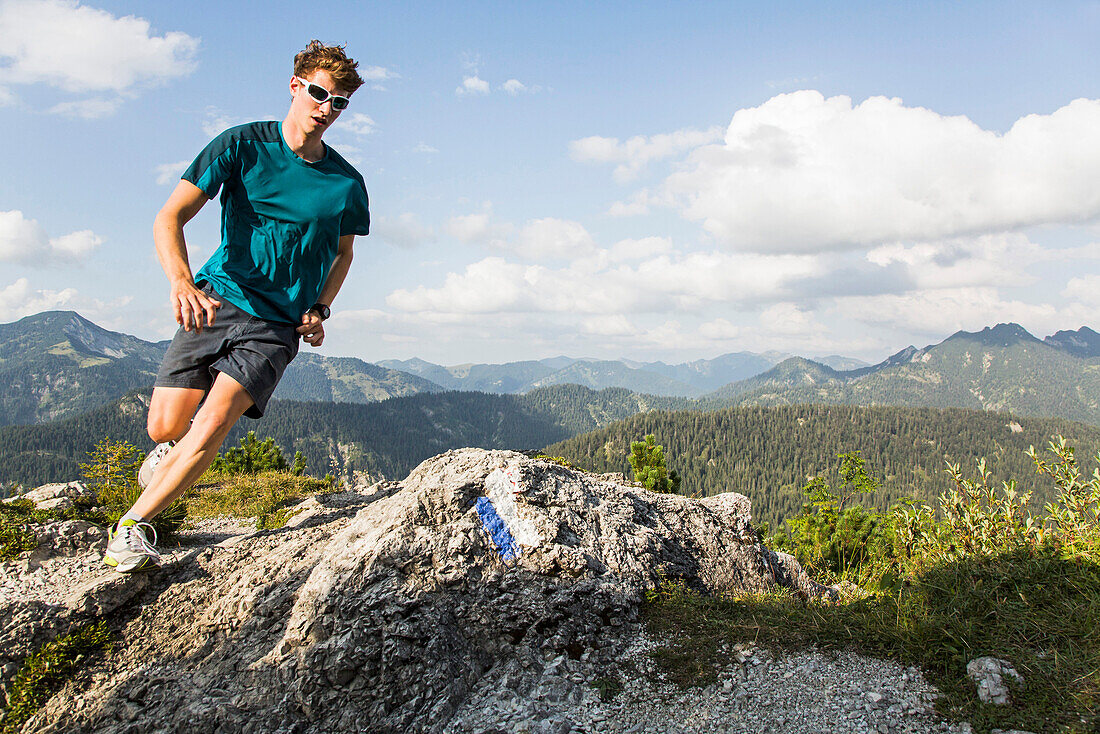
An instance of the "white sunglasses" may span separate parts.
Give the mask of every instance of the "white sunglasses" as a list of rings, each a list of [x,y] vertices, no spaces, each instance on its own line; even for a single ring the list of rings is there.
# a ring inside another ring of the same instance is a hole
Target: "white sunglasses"
[[[322,86],[296,76],[294,78],[302,84],[311,98],[319,105],[323,104],[331,99],[333,110],[343,110],[347,108],[350,102],[348,97],[333,94]]]

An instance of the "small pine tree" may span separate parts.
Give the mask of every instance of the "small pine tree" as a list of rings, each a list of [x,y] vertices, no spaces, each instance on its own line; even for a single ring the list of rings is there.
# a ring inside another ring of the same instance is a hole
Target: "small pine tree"
[[[295,453],[292,466],[287,462],[281,450],[270,437],[260,442],[253,431],[249,431],[247,435],[241,439],[238,447],[231,448],[216,458],[211,466],[212,471],[230,475],[249,475],[272,471],[281,472],[288,472],[295,475],[300,475],[305,472],[306,464],[304,455],[299,452]]]
[[[138,470],[143,460],[141,453],[136,447],[125,441],[113,441],[108,438],[104,438],[96,443],[92,451],[88,453],[89,462],[80,464],[81,473],[86,485],[102,497],[130,488],[135,483]]]
[[[789,535],[778,533],[772,538],[780,548],[791,550],[805,567],[813,572],[830,574],[832,578],[844,578],[857,573],[874,559],[888,554],[887,526],[882,515],[859,504],[846,505],[858,495],[875,493],[880,485],[867,471],[864,458],[856,451],[838,455],[840,462],[839,474],[843,484],[836,490],[821,477],[815,477],[802,488],[807,500],[798,516],[788,519]]]
[[[655,444],[655,435],[651,434],[646,436],[644,441],[636,441],[631,443],[631,453],[629,459],[632,468],[635,481],[641,483],[647,490],[664,493],[679,493],[681,479],[678,473],[674,470],[670,472],[666,465],[663,446]]]
[[[143,491],[137,483],[137,474],[144,457],[136,447],[125,441],[113,441],[104,437],[88,454],[89,462],[80,464],[82,476],[87,486],[95,491],[99,502],[105,509],[106,517],[112,525],[136,503]],[[159,537],[166,537],[177,530],[186,519],[187,507],[183,499],[178,499],[151,521]]]

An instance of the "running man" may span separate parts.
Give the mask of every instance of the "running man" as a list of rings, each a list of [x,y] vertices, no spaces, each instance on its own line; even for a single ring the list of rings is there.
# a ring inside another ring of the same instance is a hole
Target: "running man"
[[[344,49],[314,40],[295,59],[289,86],[292,101],[284,121],[256,122],[228,129],[213,140],[192,163],[154,221],[154,239],[158,257],[171,286],[170,303],[179,327],[158,372],[149,409],[147,431],[157,445],[138,472],[144,492],[111,533],[104,562],[125,573],[159,561],[154,531],[151,543],[143,528],[198,479],[215,458],[226,435],[241,415],[259,418],[289,362],[297,355],[300,338],[313,347],[321,347],[325,334],[323,324],[351,266],[354,236],[369,234],[368,197],[362,176],[322,139],[363,81]],[[194,277],[189,265],[183,231],[185,224],[221,190],[221,245]]]

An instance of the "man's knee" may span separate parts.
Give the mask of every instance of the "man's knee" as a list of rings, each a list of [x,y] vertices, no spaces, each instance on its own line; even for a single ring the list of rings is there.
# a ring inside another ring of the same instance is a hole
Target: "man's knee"
[[[159,443],[178,440],[186,433],[190,423],[190,416],[169,416],[151,411],[147,420],[147,433],[154,442]]]
[[[236,418],[221,411],[209,410],[211,411],[201,411],[195,418],[191,428],[203,444],[220,443],[236,421]]]

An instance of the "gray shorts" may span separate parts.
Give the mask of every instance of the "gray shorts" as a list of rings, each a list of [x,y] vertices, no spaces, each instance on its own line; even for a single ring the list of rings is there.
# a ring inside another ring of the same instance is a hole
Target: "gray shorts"
[[[217,311],[213,326],[205,326],[201,333],[179,329],[168,348],[155,382],[155,387],[178,387],[209,391],[218,372],[225,373],[241,384],[255,403],[244,414],[251,418],[260,418],[285,369],[298,352],[299,340],[295,325],[266,321],[243,311],[215,292],[209,285],[204,283],[200,289],[223,303]]]

